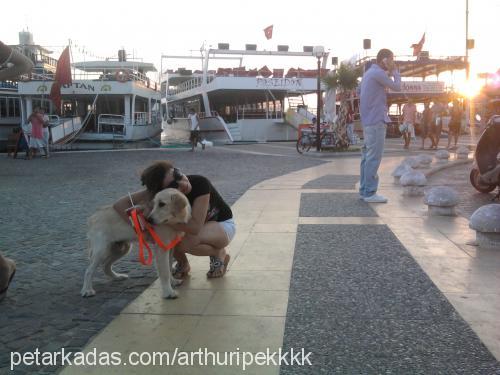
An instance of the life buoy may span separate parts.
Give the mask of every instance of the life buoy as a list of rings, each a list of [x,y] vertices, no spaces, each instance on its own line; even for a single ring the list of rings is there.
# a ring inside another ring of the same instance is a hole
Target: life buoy
[[[127,72],[123,71],[117,71],[115,77],[118,82],[125,82],[129,80],[129,76]]]

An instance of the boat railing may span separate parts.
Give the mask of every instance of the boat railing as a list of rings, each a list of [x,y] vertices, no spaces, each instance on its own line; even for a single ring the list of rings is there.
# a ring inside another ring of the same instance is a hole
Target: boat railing
[[[0,81],[0,89],[4,89],[17,90],[18,88],[18,83],[14,81]]]
[[[49,119],[49,126],[52,127],[56,126],[60,124],[60,117],[57,115],[48,115]]]
[[[133,125],[148,125],[149,121],[148,120],[148,112],[135,112],[134,115],[134,121]]]
[[[217,111],[212,111],[208,114],[205,112],[199,112],[198,114],[199,118],[205,118],[214,117],[218,117],[219,115]]]
[[[250,119],[283,119],[283,114],[282,110],[277,110],[273,111],[271,110],[267,111],[266,109],[256,109],[258,110],[253,109],[249,110],[249,109],[240,110],[237,115],[237,119],[241,120]]]
[[[139,83],[146,87],[156,90],[158,90],[158,85],[143,73],[135,71],[124,71],[122,72],[111,72],[107,73],[101,72],[91,72],[75,73],[72,75],[72,79],[77,81],[81,80],[104,81],[115,81],[124,82],[131,81]],[[45,72],[43,73],[32,73],[28,75],[23,75],[22,78],[25,81],[54,81],[55,73]]]
[[[125,118],[123,115],[107,114],[101,114],[98,116],[98,120],[97,133],[101,133],[125,134]]]
[[[194,89],[194,88],[202,86],[203,82],[203,77],[199,76],[200,77],[195,77],[189,80],[185,81],[178,85],[173,88],[169,88],[168,91],[168,95],[170,96]],[[214,79],[215,78],[212,74],[207,77],[207,83],[211,83]]]

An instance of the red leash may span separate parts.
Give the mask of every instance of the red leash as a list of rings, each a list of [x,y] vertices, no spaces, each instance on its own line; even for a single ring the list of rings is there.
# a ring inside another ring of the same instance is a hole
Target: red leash
[[[167,251],[173,248],[182,241],[182,237],[178,236],[171,241],[170,243],[166,244],[163,243],[158,235],[154,230],[152,226],[146,221],[142,212],[135,209],[131,209],[129,213],[134,229],[138,237],[139,247],[139,258],[140,262],[144,265],[151,265],[153,257],[152,251],[144,237],[143,232],[145,228],[149,233],[153,239],[156,244],[165,251]],[[147,258],[144,257],[144,246],[147,250],[148,254]]]

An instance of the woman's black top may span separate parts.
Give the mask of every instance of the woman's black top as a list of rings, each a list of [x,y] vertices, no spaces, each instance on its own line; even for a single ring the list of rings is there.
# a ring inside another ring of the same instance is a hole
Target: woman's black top
[[[215,221],[220,222],[225,221],[233,217],[231,209],[211,183],[206,177],[198,175],[187,175],[187,177],[190,182],[192,189],[186,196],[192,206],[197,197],[207,194],[210,194],[209,207],[207,212],[206,221]]]

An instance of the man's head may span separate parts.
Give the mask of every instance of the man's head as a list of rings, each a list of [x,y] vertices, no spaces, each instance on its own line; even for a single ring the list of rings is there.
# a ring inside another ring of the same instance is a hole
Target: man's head
[[[393,63],[393,61],[394,55],[392,51],[388,49],[382,49],[378,52],[376,60],[377,64],[385,70],[388,70]]]
[[[194,108],[190,108],[189,112],[192,114],[195,114],[196,112]]]

